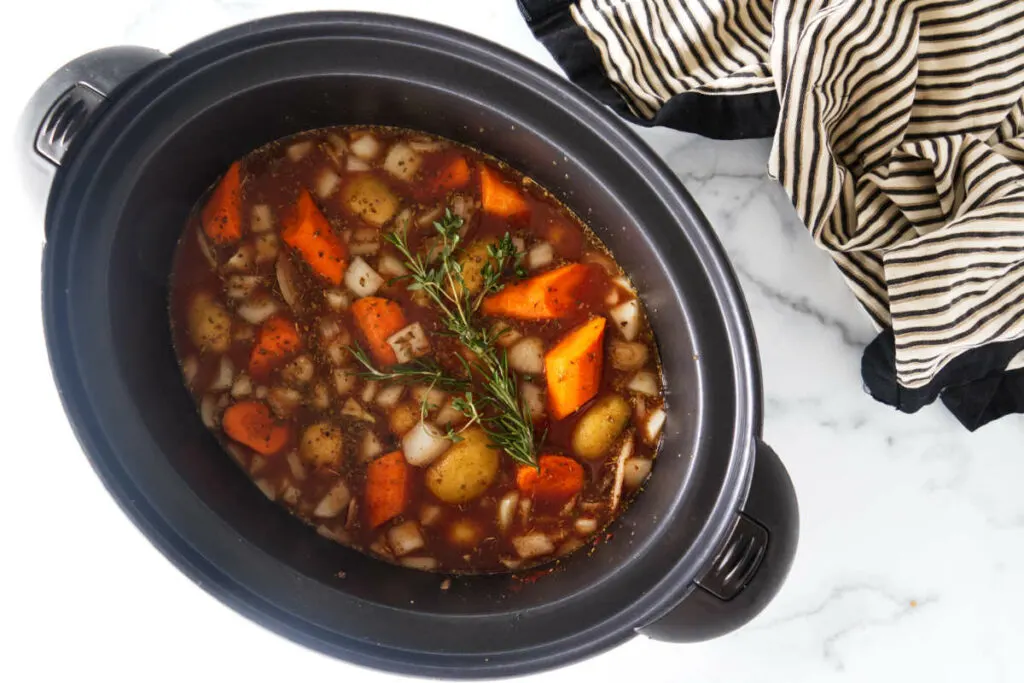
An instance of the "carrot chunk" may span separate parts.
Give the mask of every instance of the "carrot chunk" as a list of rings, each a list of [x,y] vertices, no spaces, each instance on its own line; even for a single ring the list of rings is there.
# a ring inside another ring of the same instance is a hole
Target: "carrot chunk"
[[[457,189],[466,185],[470,179],[470,168],[465,158],[460,156],[453,160],[438,173],[433,182],[432,186],[432,190],[435,194]]]
[[[333,284],[341,284],[347,264],[348,253],[345,244],[333,233],[327,220],[319,209],[308,191],[302,190],[292,212],[285,216],[282,222],[284,228],[281,234],[284,242],[297,251],[316,273]]]
[[[394,451],[371,461],[367,467],[365,492],[364,497],[367,509],[368,521],[371,527],[376,527],[401,514],[404,510],[407,502],[408,480],[408,466],[401,451]]]
[[[603,343],[606,321],[604,317],[596,317],[573,329],[545,355],[545,367],[548,391],[549,411],[554,419],[562,419],[574,412],[596,395],[599,389],[603,363]]]
[[[203,230],[207,237],[217,244],[228,244],[239,240],[242,236],[241,195],[241,184],[240,163],[236,161],[229,168],[217,185],[201,212],[200,218]]]
[[[580,264],[570,264],[506,287],[500,291],[485,298],[480,309],[484,315],[509,317],[527,320],[543,320],[560,318],[566,315],[576,307],[575,293],[586,277],[588,270],[587,266]]]
[[[371,353],[378,362],[384,365],[394,365],[398,361],[393,349],[387,342],[388,338],[406,326],[406,320],[400,305],[393,301],[379,297],[365,297],[352,303],[351,310],[356,323],[368,343]]]
[[[270,409],[266,404],[256,401],[243,401],[230,406],[225,410],[222,422],[225,433],[232,439],[263,455],[272,455],[281,450],[289,439],[289,430],[287,425],[276,422],[272,416]]]
[[[563,503],[582,490],[584,483],[584,468],[572,458],[558,455],[542,455],[539,459],[539,469],[529,466],[520,466],[517,470],[517,486],[521,493],[536,500],[555,503]]]
[[[496,172],[484,165],[480,165],[479,169],[480,175],[482,208],[485,212],[504,217],[509,217],[528,212],[529,208],[523,196],[514,188],[504,183]]]
[[[280,316],[274,316],[267,320],[260,329],[257,339],[250,356],[249,369],[251,376],[257,379],[265,379],[271,371],[297,350],[301,345],[301,340],[295,325],[287,319]]]

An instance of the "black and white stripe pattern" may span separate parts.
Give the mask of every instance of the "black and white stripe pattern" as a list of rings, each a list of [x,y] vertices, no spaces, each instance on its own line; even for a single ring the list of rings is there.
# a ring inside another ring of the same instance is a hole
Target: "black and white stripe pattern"
[[[897,380],[908,389],[925,386],[956,357],[984,345],[1024,338],[1024,3],[1020,0],[774,0],[651,0],[580,0],[571,7],[572,17],[597,49],[607,75],[638,117],[651,118],[673,96],[694,91],[728,96],[775,88],[782,106],[768,171],[781,182],[816,242],[830,253],[855,294],[879,326],[893,328]]]

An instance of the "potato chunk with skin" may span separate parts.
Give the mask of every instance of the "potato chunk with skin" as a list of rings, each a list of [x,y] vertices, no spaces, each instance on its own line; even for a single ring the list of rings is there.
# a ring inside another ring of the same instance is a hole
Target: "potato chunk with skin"
[[[209,293],[200,292],[193,299],[189,307],[188,318],[189,334],[193,341],[201,350],[222,353],[229,349],[231,342],[231,319],[225,308],[215,301]]]
[[[605,455],[628,424],[632,411],[629,403],[621,395],[613,394],[601,398],[585,412],[578,422],[573,432],[572,443],[574,452],[582,458],[595,459]]]
[[[302,458],[307,462],[317,467],[328,467],[337,464],[341,459],[343,452],[343,434],[341,428],[328,422],[319,422],[311,425],[304,430],[300,443],[299,451]]]
[[[409,402],[398,404],[393,410],[388,413],[389,427],[396,436],[402,437],[418,423],[420,419],[420,410],[418,406]]]
[[[491,443],[485,432],[480,427],[472,427],[461,433],[463,439],[449,448],[445,454],[428,469],[426,479],[427,488],[438,498],[447,503],[460,504],[475,499],[485,492],[495,479],[499,466],[499,451]]]
[[[475,242],[467,247],[458,259],[462,269],[462,275],[464,284],[469,293],[474,295],[480,292],[484,284],[484,268],[490,262],[495,269],[497,262],[489,255],[488,248],[497,242],[493,238]]]
[[[398,200],[388,187],[379,179],[371,175],[361,175],[352,179],[345,187],[343,193],[343,200],[349,209],[368,223],[379,227],[391,219],[398,209]]]

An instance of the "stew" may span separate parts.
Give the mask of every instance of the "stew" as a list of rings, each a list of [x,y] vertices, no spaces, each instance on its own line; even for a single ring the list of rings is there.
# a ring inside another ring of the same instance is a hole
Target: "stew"
[[[657,346],[632,283],[590,229],[542,187],[489,156],[444,139],[396,128],[340,127],[307,132],[271,143],[234,163],[192,213],[178,246],[171,281],[170,316],[178,359],[203,421],[263,492],[330,539],[412,569],[473,573],[514,571],[555,559],[583,546],[619,515],[650,474],[666,417]]]

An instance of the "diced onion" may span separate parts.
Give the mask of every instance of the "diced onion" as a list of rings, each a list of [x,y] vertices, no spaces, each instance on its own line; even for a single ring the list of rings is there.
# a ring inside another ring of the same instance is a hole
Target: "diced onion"
[[[514,571],[521,567],[522,563],[521,561],[508,557],[500,557],[499,560],[508,570]]]
[[[255,238],[255,263],[260,264],[269,262],[273,260],[277,257],[279,250],[278,238],[276,234],[271,233],[260,235]]]
[[[532,247],[527,254],[526,259],[527,267],[531,269],[538,269],[548,265],[554,260],[554,251],[551,243],[543,242]]]
[[[351,398],[348,398],[342,408],[342,415],[348,416],[353,418],[372,423],[376,422],[374,416],[366,411],[358,402]]]
[[[438,412],[435,418],[436,424],[443,427],[457,425],[465,420],[465,416],[463,412],[455,407],[452,401],[448,400],[441,408]]]
[[[255,260],[255,248],[250,244],[243,244],[236,250],[235,254],[230,257],[224,266],[225,270],[239,272],[246,272],[253,269]]]
[[[282,370],[282,376],[286,381],[298,384],[304,384],[312,380],[315,373],[315,366],[312,360],[306,355],[300,355],[288,363]]]
[[[422,506],[420,514],[420,524],[423,526],[430,526],[440,519],[442,512],[441,506],[430,504]]]
[[[290,258],[287,254],[283,254],[277,259],[276,268],[276,273],[279,289],[283,299],[291,308],[296,308],[299,301],[298,292],[295,285],[295,270]]]
[[[345,527],[350,529],[355,524],[358,514],[358,505],[357,501],[354,497],[350,502],[346,516]]]
[[[201,251],[204,257],[212,268],[217,268],[217,262],[216,257],[205,236],[202,230],[198,230],[197,233],[197,240]]]
[[[262,297],[255,299],[251,299],[239,306],[237,310],[238,315],[247,322],[254,325],[260,325],[278,311],[278,304],[272,299],[268,297]]]
[[[460,231],[460,236],[464,237],[467,230],[476,211],[477,205],[474,199],[467,195],[459,193],[452,196],[450,203],[452,213],[457,216],[463,219],[464,224]]]
[[[316,182],[315,190],[318,197],[324,199],[330,197],[337,189],[340,183],[340,178],[337,173],[330,169],[324,169],[321,173]]]
[[[330,405],[330,398],[326,384],[318,383],[313,388],[312,396],[310,400],[311,405],[316,409],[321,410],[326,410]]]
[[[496,336],[495,341],[498,345],[506,348],[510,347],[521,339],[524,336],[519,332],[504,322],[499,321],[493,326],[492,331]]]
[[[346,509],[351,499],[350,491],[344,482],[338,481],[317,505],[313,512],[314,516],[324,518],[328,518],[336,516]]]
[[[412,387],[411,392],[416,401],[421,404],[426,404],[428,412],[436,410],[443,405],[447,397],[446,393],[435,387],[420,385]]]
[[[350,537],[346,531],[342,529],[333,530],[324,525],[319,525],[316,530],[319,535],[334,541],[338,543],[345,544],[349,543]]]
[[[395,278],[405,275],[408,271],[399,259],[391,255],[385,254],[379,259],[378,266],[378,270],[381,275],[390,278]]]
[[[397,404],[401,398],[404,391],[404,387],[400,385],[392,385],[386,387],[378,392],[376,398],[376,403],[383,408],[390,408]]]
[[[253,388],[251,379],[248,375],[240,374],[236,379],[231,389],[231,395],[236,398],[239,398],[247,396],[251,394]]]
[[[218,374],[214,381],[209,387],[210,390],[217,391],[221,391],[226,390],[232,386],[234,375],[234,365],[229,357],[222,356],[219,363]]]
[[[525,382],[520,385],[520,395],[529,412],[532,420],[537,421],[545,415],[546,408],[543,390],[535,384]]]
[[[633,431],[629,430],[626,434],[622,442],[616,459],[612,489],[609,499],[609,504],[612,511],[616,510],[620,501],[624,482],[626,461],[631,458],[634,451],[634,446]]]
[[[515,250],[515,254],[520,255],[525,255],[526,250],[524,238],[516,236],[511,238],[511,241],[513,245]]]
[[[200,413],[203,424],[208,428],[212,429],[216,427],[219,421],[219,410],[217,406],[217,397],[212,394],[205,394],[200,405]]]
[[[399,562],[405,567],[417,570],[426,571],[432,571],[436,569],[438,565],[436,558],[422,556],[400,557]]]
[[[368,161],[373,159],[378,155],[380,146],[376,138],[371,133],[364,133],[351,142],[349,146],[351,153],[364,160]]]
[[[389,545],[396,556],[403,556],[420,549],[424,547],[424,540],[418,526],[415,521],[410,520],[390,528],[387,534]]]
[[[409,147],[418,152],[427,153],[442,150],[446,145],[442,142],[437,140],[425,139],[413,139],[408,142]]]
[[[584,542],[580,538],[571,537],[566,540],[558,547],[557,554],[561,556],[567,555],[577,550],[583,546]]]
[[[348,143],[340,136],[331,132],[327,137],[329,143],[332,150],[336,157],[339,157],[345,154],[348,150]]]
[[[519,500],[519,494],[515,491],[510,491],[504,495],[497,505],[497,525],[499,530],[503,533],[507,532],[513,521]]]
[[[182,370],[185,381],[187,385],[191,385],[198,371],[198,361],[195,356],[188,356],[182,363]]]
[[[411,180],[419,169],[422,159],[418,153],[402,142],[397,142],[390,148],[383,162],[383,168],[397,178],[406,181]]]
[[[365,432],[360,445],[360,458],[363,462],[367,462],[377,457],[383,450],[383,446],[381,442],[374,432],[368,430]]]
[[[659,406],[649,412],[643,432],[644,439],[648,444],[652,445],[656,444],[666,421],[667,416],[664,408]]]
[[[652,372],[642,371],[636,373],[627,385],[627,389],[639,393],[649,396],[655,397],[659,395],[657,378]]]
[[[286,454],[286,461],[289,467],[290,472],[295,479],[302,482],[307,476],[306,467],[298,455],[295,451],[291,451]]]
[[[614,263],[604,254],[597,252],[588,252],[582,256],[582,261],[586,263],[592,263],[601,266],[609,276],[614,277],[618,275],[618,271]]]
[[[527,498],[519,500],[519,514],[521,523],[526,526],[529,520],[532,506],[532,501]]]
[[[634,341],[639,333],[639,306],[636,298],[616,306],[609,310],[609,314],[615,326],[627,341]]]
[[[636,489],[646,480],[652,468],[652,460],[644,458],[632,457],[625,461],[624,486],[628,489]]]
[[[511,367],[519,372],[530,375],[539,375],[544,373],[544,346],[542,340],[536,337],[528,337],[521,340],[511,347],[508,352],[508,362]]]
[[[587,517],[583,517],[576,519],[574,526],[577,533],[584,536],[588,536],[597,530],[597,522],[595,519]]]
[[[431,347],[425,332],[420,323],[416,322],[405,327],[387,338],[388,345],[394,350],[398,363],[406,363],[429,353]]]
[[[610,343],[610,359],[613,367],[619,370],[637,370],[643,366],[647,361],[649,355],[648,348],[643,344],[635,342],[624,342],[616,340]]]
[[[624,276],[614,277],[612,282],[620,288],[634,296],[636,295],[636,291],[631,282]]]
[[[423,228],[431,226],[434,222],[440,219],[443,213],[443,207],[439,205],[429,209],[418,216],[416,220],[416,226]]]
[[[259,479],[254,481],[255,484],[266,497],[271,500],[275,500],[277,496],[277,491],[271,482],[265,479]]]
[[[271,231],[274,226],[273,214],[268,204],[259,204],[252,207],[251,218],[251,231],[254,233],[263,233]]]
[[[267,401],[275,415],[283,419],[291,416],[294,411],[302,400],[302,396],[297,390],[286,387],[274,387],[268,392]]]
[[[378,381],[368,380],[365,384],[360,397],[364,403],[368,403],[372,401],[376,395],[379,385]]]
[[[436,428],[420,420],[402,439],[403,453],[407,461],[413,466],[424,467],[430,464],[451,446],[451,441],[443,436]]]
[[[554,552],[555,548],[554,544],[546,534],[536,532],[512,538],[512,543],[518,555],[524,559],[530,559],[550,554]]]
[[[364,161],[354,156],[349,156],[346,160],[346,171],[351,172],[364,172],[370,170],[370,166]]]
[[[254,393],[255,397],[261,399],[261,400],[266,398],[268,394],[268,388],[265,386],[255,386]]]
[[[339,311],[346,310],[351,302],[351,298],[348,292],[337,289],[330,289],[325,291],[324,296],[328,305],[332,310]]]
[[[293,162],[298,162],[312,149],[312,142],[307,140],[293,144],[287,148],[287,152],[288,158]]]
[[[382,277],[367,264],[365,260],[358,256],[353,259],[344,276],[344,281],[347,287],[357,296],[361,298],[374,295],[385,283]]]
[[[358,374],[344,369],[339,369],[334,372],[335,389],[339,395],[345,395],[353,391],[358,381]]]
[[[262,278],[257,275],[232,275],[226,279],[226,293],[228,297],[235,299],[242,299],[250,295],[262,282]]]

